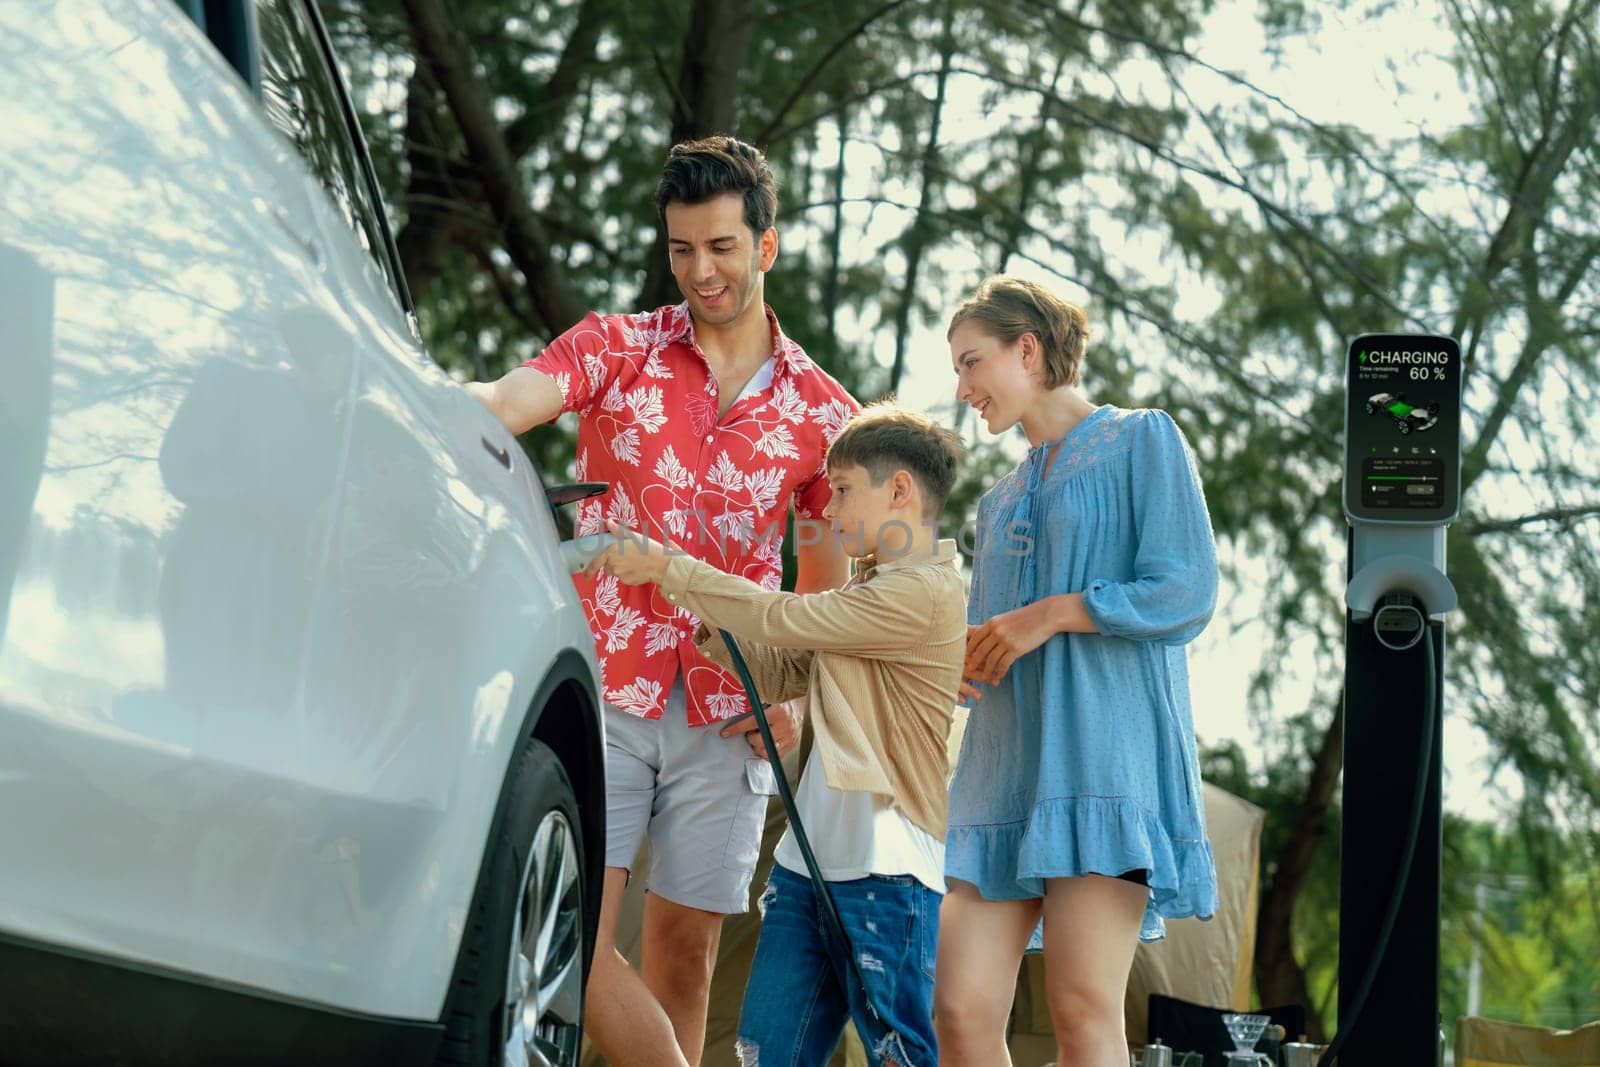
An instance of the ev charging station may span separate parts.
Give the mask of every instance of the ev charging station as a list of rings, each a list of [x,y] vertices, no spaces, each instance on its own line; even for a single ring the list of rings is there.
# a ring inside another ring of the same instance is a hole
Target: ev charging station
[[[1343,503],[1350,526],[1347,580],[1343,817],[1341,848],[1339,959],[1339,1032],[1328,1048],[1323,1063],[1432,1065],[1439,1061],[1442,705],[1446,615],[1456,607],[1456,593],[1445,573],[1446,527],[1458,514],[1461,484],[1461,355],[1456,340],[1435,335],[1371,334],[1356,338],[1348,348]]]

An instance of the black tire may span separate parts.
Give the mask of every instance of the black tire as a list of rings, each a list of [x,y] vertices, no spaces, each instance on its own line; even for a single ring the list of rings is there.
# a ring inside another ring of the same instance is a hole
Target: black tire
[[[1398,422],[1399,432],[1403,435],[1408,435],[1411,431],[1412,428],[1410,422],[1403,419]]]
[[[577,1014],[569,1031],[563,1027],[559,1039],[560,1051],[545,1062],[577,1067],[584,969],[590,947],[584,943],[584,844],[575,794],[565,769],[549,747],[530,737],[512,763],[459,952],[454,980],[442,1018],[446,1030],[436,1060],[437,1067],[500,1067],[512,1032],[507,989],[514,929],[521,930],[524,871],[532,871],[530,852],[541,827],[565,819],[575,851],[576,903],[571,922],[559,923],[552,942],[561,945],[575,944]]]

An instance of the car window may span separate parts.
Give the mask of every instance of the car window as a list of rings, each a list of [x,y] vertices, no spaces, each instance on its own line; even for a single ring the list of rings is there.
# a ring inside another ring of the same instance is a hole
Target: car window
[[[339,90],[327,66],[314,29],[302,4],[291,0],[257,0],[261,49],[262,101],[270,121],[292,142],[327,190],[352,231],[398,295],[398,288],[387,257],[381,211],[375,206],[348,128]]]

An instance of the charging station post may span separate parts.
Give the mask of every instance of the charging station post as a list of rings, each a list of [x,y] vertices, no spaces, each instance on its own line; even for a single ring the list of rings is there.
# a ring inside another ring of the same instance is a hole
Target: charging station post
[[[1445,529],[1458,513],[1460,493],[1461,360],[1457,341],[1434,335],[1374,334],[1358,337],[1348,348],[1343,501],[1349,523],[1339,959],[1339,1033],[1328,1050],[1346,1064],[1435,1064],[1439,1053],[1442,698],[1446,615],[1456,607],[1456,593],[1445,574]]]

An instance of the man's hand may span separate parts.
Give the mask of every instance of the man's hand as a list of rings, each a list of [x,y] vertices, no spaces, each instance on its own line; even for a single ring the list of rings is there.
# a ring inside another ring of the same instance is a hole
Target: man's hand
[[[617,538],[617,542],[604,548],[592,558],[585,568],[585,574],[592,579],[603,572],[612,574],[626,585],[639,585],[659,581],[664,577],[671,554],[667,546],[624,528],[615,521],[607,522],[607,530]]]
[[[804,696],[780,703],[765,706],[766,716],[780,758],[792,751],[798,743],[804,720]],[[754,714],[721,728],[721,737],[730,738],[742,733],[757,756],[765,759],[767,754]]]
[[[1036,649],[1058,631],[1048,600],[1041,600],[996,616],[977,626],[969,626],[963,676],[993,685],[999,683],[1016,659]]]

